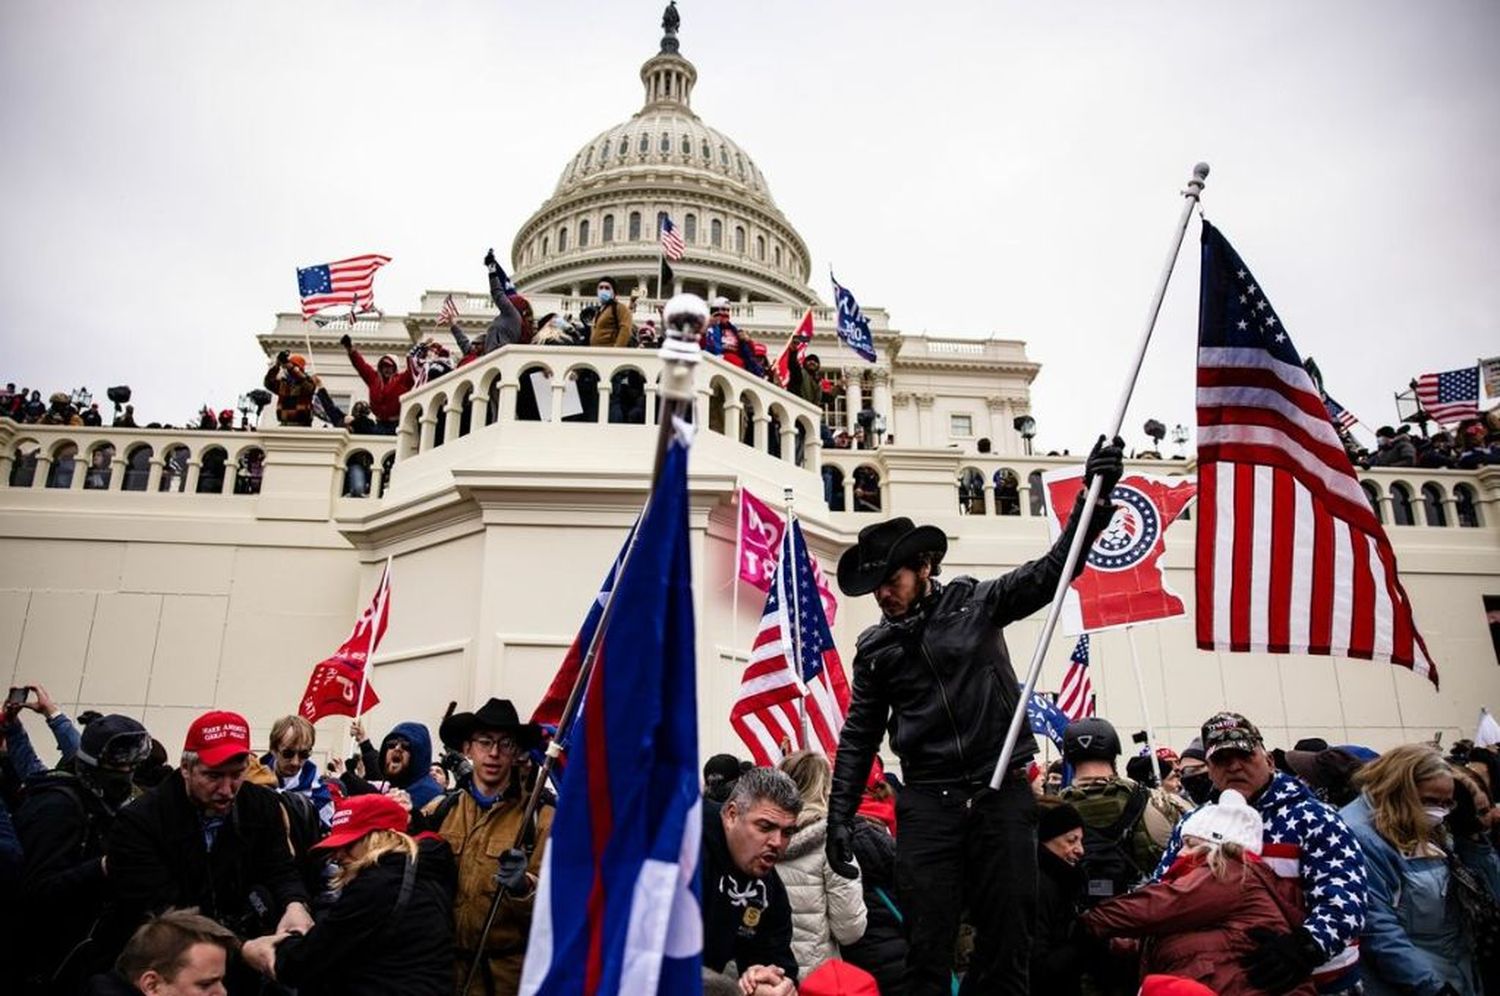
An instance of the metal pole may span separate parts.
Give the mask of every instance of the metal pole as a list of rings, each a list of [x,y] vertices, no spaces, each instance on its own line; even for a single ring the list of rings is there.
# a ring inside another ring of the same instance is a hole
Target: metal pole
[[[644,519],[653,499],[667,448],[675,431],[674,415],[693,412],[693,369],[698,359],[698,335],[708,318],[706,305],[694,295],[681,295],[668,303],[666,337],[661,350],[664,362],[660,393],[663,402],[658,431],[651,483],[639,521]],[[558,735],[549,743],[542,764],[528,794],[513,846],[521,847],[541,800],[541,790],[549,780],[557,758],[566,752],[564,737],[570,734],[612,615],[616,595],[636,546],[638,529],[622,556],[611,588],[558,723]],[[506,894],[504,886],[498,883],[460,996],[468,996],[485,956],[485,944]]]
[[[803,680],[801,648],[800,611],[795,570],[795,538],[793,533],[794,515],[793,507],[794,490],[788,486],[784,491],[786,518],[784,530],[781,561],[778,565],[778,573],[782,581],[780,595],[791,595],[783,600],[783,614],[787,611],[789,601],[792,620],[791,634],[793,655],[791,666],[798,687],[802,693],[798,699],[799,731],[799,750],[806,749],[808,744],[808,726],[806,706],[806,688]],[[790,576],[790,584],[785,583]],[[788,563],[789,558],[794,562]]]
[[[1024,706],[1033,692],[1070,583],[1082,552],[1083,543],[1102,488],[1102,480],[1096,476],[1090,483],[1078,523],[1070,544],[1062,573],[1049,608],[1020,696],[990,782],[991,789],[998,789],[1003,781],[1025,720]],[[1149,309],[1146,323],[1107,437],[1111,439],[1119,434],[1164,297],[1193,208],[1198,203],[1209,169],[1205,162],[1194,166],[1193,177],[1182,193],[1185,199],[1165,265]]]
[[[1135,628],[1132,624],[1125,627],[1130,650],[1132,666],[1134,671],[1141,705],[1146,737],[1146,745],[1152,760],[1152,767],[1156,774],[1159,787],[1163,780],[1163,773],[1160,759],[1156,752],[1156,742],[1148,705],[1148,700],[1135,637]]]

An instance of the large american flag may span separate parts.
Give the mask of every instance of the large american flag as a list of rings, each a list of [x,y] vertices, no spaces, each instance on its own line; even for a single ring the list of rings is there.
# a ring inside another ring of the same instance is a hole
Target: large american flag
[[[731,725],[746,744],[757,765],[773,765],[788,753],[807,748],[833,758],[849,703],[849,687],[823,609],[808,548],[797,520],[793,518],[783,534],[779,559],[738,697],[731,708]],[[793,669],[793,629],[799,625],[801,659]],[[802,715],[804,709],[808,736],[804,738]]]
[[[1359,423],[1357,418],[1344,408],[1329,395],[1324,394],[1323,398],[1326,409],[1331,420],[1339,427],[1345,429],[1351,429]]]
[[[1084,633],[1079,639],[1070,657],[1070,662],[1057,697],[1057,707],[1070,722],[1095,715],[1095,704],[1089,669],[1090,636]]]
[[[1199,479],[1196,549],[1196,622],[1198,647],[1241,652],[1302,653],[1386,660],[1437,681],[1436,669],[1415,626],[1410,601],[1398,578],[1394,554],[1339,441],[1319,393],[1262,288],[1220,232],[1203,223],[1197,394]]]
[[[308,317],[324,308],[337,305],[350,307],[357,310],[373,310],[373,282],[376,271],[390,261],[390,257],[376,254],[368,254],[347,259],[296,269],[303,316]]]
[[[1437,423],[1451,423],[1478,417],[1479,385],[1479,370],[1477,366],[1439,373],[1423,374],[1412,383],[1422,409]]]
[[[678,260],[683,257],[685,245],[682,239],[669,217],[663,216],[661,225],[660,242],[663,254],[668,260]]]

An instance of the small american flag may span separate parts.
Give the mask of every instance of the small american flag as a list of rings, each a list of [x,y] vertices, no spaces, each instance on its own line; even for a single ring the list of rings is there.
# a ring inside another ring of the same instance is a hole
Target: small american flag
[[[1203,223],[1197,394],[1199,471],[1195,577],[1197,646],[1235,652],[1299,653],[1385,660],[1437,681],[1436,669],[1415,626],[1410,602],[1398,578],[1394,553],[1328,417],[1320,394],[1261,286],[1220,232]]]
[[[1422,408],[1434,421],[1444,424],[1478,417],[1479,385],[1479,367],[1475,366],[1439,373],[1425,374],[1417,378],[1414,384],[1415,393]]]
[[[731,724],[748,747],[757,765],[774,765],[788,753],[807,748],[833,758],[849,703],[849,689],[822,605],[809,552],[799,524],[794,517],[783,534],[780,555],[754,644],[730,718]],[[793,670],[793,630],[799,626],[800,662]],[[801,712],[805,709],[809,737],[804,742]]]
[[[1323,400],[1329,416],[1333,423],[1344,429],[1352,429],[1354,425],[1359,424],[1358,419],[1336,402],[1331,396],[1324,394]]]
[[[457,324],[459,312],[454,297],[450,294],[445,297],[438,315],[438,324],[443,325]]]
[[[665,259],[677,261],[683,257],[684,249],[684,242],[669,217],[663,216],[660,235],[660,243]]]
[[[390,257],[376,254],[368,254],[339,261],[296,269],[304,319],[324,308],[337,305],[347,306],[357,310],[373,310],[373,280],[378,269],[390,261]]]
[[[1089,658],[1090,636],[1084,633],[1079,639],[1070,657],[1070,662],[1057,697],[1057,707],[1071,722],[1095,715],[1095,702],[1089,670]]]

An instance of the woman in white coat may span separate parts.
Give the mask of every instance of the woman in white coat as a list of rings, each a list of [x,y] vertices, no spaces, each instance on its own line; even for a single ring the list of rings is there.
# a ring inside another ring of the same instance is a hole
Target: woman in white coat
[[[831,776],[827,758],[815,752],[801,751],[787,756],[778,766],[796,782],[803,802],[798,828],[776,870],[789,896],[793,919],[793,952],[798,964],[799,976],[805,978],[824,961],[839,957],[839,945],[853,944],[863,936],[868,915],[859,878],[847,879],[832,870],[825,855],[826,818]]]

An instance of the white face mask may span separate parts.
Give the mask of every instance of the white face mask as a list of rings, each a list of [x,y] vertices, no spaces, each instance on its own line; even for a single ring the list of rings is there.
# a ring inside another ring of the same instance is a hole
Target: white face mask
[[[1439,807],[1424,807],[1423,812],[1429,828],[1434,828],[1441,824],[1448,815],[1449,810]]]

